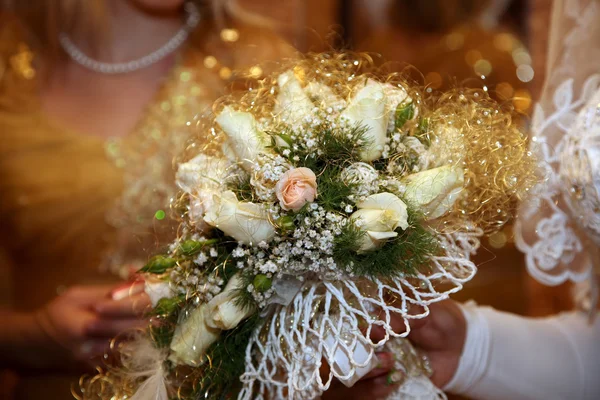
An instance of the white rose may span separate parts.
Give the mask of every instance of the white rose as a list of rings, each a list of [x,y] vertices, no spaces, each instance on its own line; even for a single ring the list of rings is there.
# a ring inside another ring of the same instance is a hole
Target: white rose
[[[193,366],[198,366],[203,364],[205,360],[203,356],[211,345],[219,338],[221,331],[235,328],[241,321],[253,314],[254,309],[243,310],[235,304],[235,292],[241,285],[239,274],[235,274],[228,282],[224,290],[209,302],[201,305],[192,311],[186,320],[177,325],[170,345],[171,351],[170,360],[178,364],[185,364]]]
[[[320,103],[322,108],[326,109],[330,107],[333,109],[345,108],[347,104],[345,100],[335,94],[331,88],[327,85],[322,83],[313,81],[307,84],[304,89],[308,96],[314,99],[319,103]]]
[[[374,249],[382,245],[385,240],[398,236],[396,229],[400,228],[404,230],[408,227],[408,217],[406,204],[394,194],[385,192],[369,196],[362,202],[356,204],[358,210],[352,214],[351,219],[353,219],[359,228],[367,233],[363,236],[358,250],[362,252]]]
[[[396,112],[398,105],[402,104],[406,105],[413,102],[412,98],[408,95],[407,90],[400,86],[394,85],[390,83],[383,84],[384,91],[387,101],[386,109],[386,113],[388,121],[388,130],[393,131],[395,127],[396,116]],[[414,107],[413,119],[417,117],[418,113],[418,108]]]
[[[150,299],[152,307],[156,307],[157,303],[164,298],[171,298],[174,294],[170,282],[161,280],[152,280],[149,276],[144,283],[144,291]]]
[[[278,76],[279,93],[277,97],[277,103],[274,111],[277,113],[290,124],[301,122],[304,118],[313,114],[314,105],[302,87],[301,83],[296,77],[291,69]]]
[[[187,162],[179,165],[176,175],[176,183],[180,189],[191,195],[190,204],[189,217],[195,224],[200,225],[204,222],[202,218],[206,210],[210,209],[214,206],[213,201],[214,195],[220,192],[221,186],[227,176],[227,174],[231,167],[231,163],[227,159],[201,154]]]
[[[228,169],[231,167],[231,164],[227,159],[211,156],[202,153],[185,163],[179,164],[176,176],[176,183],[182,190],[188,193],[193,193],[201,189],[218,189],[222,183],[227,174]]]
[[[254,117],[251,113],[237,111],[233,110],[230,106],[226,106],[216,118],[216,121],[227,136],[229,147],[237,157],[238,162],[241,162],[245,169],[250,170],[259,154],[267,152],[266,147],[268,143],[268,138],[266,134],[258,129],[256,121]]]
[[[187,319],[177,325],[170,345],[171,353],[168,359],[177,364],[186,364],[192,366],[201,366],[205,361],[203,356],[208,349],[219,337],[221,330],[212,328],[206,324],[207,308],[208,304],[203,304],[191,311]]]
[[[236,305],[235,294],[237,290],[241,288],[242,284],[239,274],[235,274],[228,282],[224,290],[210,301],[206,310],[207,314],[206,322],[209,327],[224,330],[234,329],[241,321],[252,315],[254,311],[250,308],[244,309]]]
[[[451,209],[464,187],[464,173],[462,168],[454,166],[443,166],[413,174],[404,178],[403,181],[406,185],[406,189],[404,193],[404,199],[410,204],[416,207],[425,214],[427,220],[438,218]]]
[[[227,191],[220,194],[214,195],[214,206],[206,212],[204,219],[208,224],[221,230],[227,235],[232,237],[238,241],[247,244],[256,244],[261,242],[270,240],[275,234],[275,229],[269,219],[268,213],[263,205],[249,202],[239,202],[233,191]]]
[[[362,161],[372,161],[381,157],[387,138],[387,128],[388,122],[386,116],[386,99],[382,85],[374,80],[368,79],[366,85],[359,90],[350,101],[348,106],[342,113],[340,118],[346,121],[352,126],[359,124],[366,128],[365,137],[369,143],[361,154]]]

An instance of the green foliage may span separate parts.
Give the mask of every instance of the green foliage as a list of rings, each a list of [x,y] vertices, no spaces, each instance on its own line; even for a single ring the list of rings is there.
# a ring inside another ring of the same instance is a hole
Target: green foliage
[[[414,106],[412,101],[408,103],[401,103],[397,106],[395,114],[395,127],[400,130],[406,123],[408,121],[414,117]]]
[[[356,251],[359,246],[361,240],[366,233],[360,229],[353,223],[349,223],[342,228],[342,233],[334,238],[333,258],[339,266],[343,267],[351,265],[357,257],[357,253]]]
[[[169,346],[173,337],[179,314],[186,302],[185,296],[182,295],[171,298],[164,298],[160,300],[155,308],[150,312],[151,316],[158,317],[155,321],[160,323],[156,324],[154,323],[149,327],[150,334],[157,347],[164,348]]]
[[[182,310],[186,303],[186,299],[184,295],[180,295],[172,298],[163,298],[159,300],[156,306],[150,312],[148,316],[157,317],[155,321],[160,323],[158,324],[152,324],[150,327],[150,334],[157,347],[162,348],[170,345],[175,329],[180,311]]]
[[[181,304],[185,302],[185,296],[181,295],[170,298],[164,298],[160,299],[155,307],[151,312],[156,315],[169,316],[178,310],[181,306]]]
[[[322,154],[318,157],[323,157],[324,163],[338,163],[342,164],[354,159],[360,159],[360,154],[369,143],[366,134],[367,128],[359,125],[348,128],[334,128],[325,124],[316,132],[317,138],[317,145]]]
[[[257,308],[256,302],[252,294],[247,289],[249,285],[254,285],[255,276],[253,273],[243,270],[240,273],[240,279],[241,283],[239,288],[236,289],[235,296],[235,305],[245,310]]]
[[[217,239],[211,239],[203,241],[197,241],[189,239],[180,243],[179,248],[180,253],[186,256],[192,256],[196,254],[201,251],[203,247],[213,245],[218,243],[220,241]]]
[[[385,159],[381,158],[371,162],[372,166],[378,171],[385,173],[387,167],[390,161],[389,159]]]
[[[317,201],[322,207],[329,211],[338,211],[341,207],[341,203],[349,203],[348,197],[353,194],[354,185],[343,182],[340,176],[343,169],[335,165],[331,165],[325,167],[317,177],[318,196]]]
[[[414,275],[418,269],[429,262],[429,258],[438,251],[437,242],[433,234],[421,225],[420,216],[409,209],[408,219],[409,227],[405,230],[399,230],[397,237],[386,242],[378,249],[363,253],[356,253],[362,235],[367,234],[352,224],[348,224],[343,231],[334,241],[334,258],[340,267],[348,267],[354,274],[371,278],[382,278]]]
[[[297,150],[290,149],[290,154],[287,158],[291,161],[296,155],[301,160],[295,165],[309,168],[317,174],[327,165],[342,165],[360,159],[360,153],[369,144],[369,140],[365,134],[367,129],[359,125],[352,127],[333,127],[328,123],[324,123],[313,128],[314,134],[316,141],[316,146],[312,148],[306,148],[299,144]],[[278,150],[284,150],[279,147]]]
[[[241,386],[239,378],[241,374],[245,371],[245,351],[250,338],[254,331],[261,322],[260,316],[255,315],[240,323],[236,328],[222,333],[218,341],[213,344],[207,351],[207,355],[211,362],[203,364],[206,366],[203,372],[200,384],[193,398],[216,400],[235,398],[234,394],[238,392]]]
[[[430,120],[427,118],[423,118],[421,117],[415,130],[414,136],[418,138],[425,146],[430,146],[431,142],[430,133]]]
[[[261,293],[266,291],[270,289],[272,285],[272,279],[263,274],[259,274],[254,277],[253,281],[253,285],[256,290]]]
[[[173,267],[177,264],[177,259],[162,255],[157,255],[153,257],[149,260],[149,262],[139,271],[143,272],[157,274],[161,274],[165,272],[169,269]]]
[[[290,135],[286,133],[267,132],[271,139],[271,144],[270,148],[276,149],[280,152],[287,148],[291,147],[294,143],[294,141]]]
[[[253,188],[251,184],[251,178],[249,174],[245,174],[233,176],[228,178],[227,183],[227,189],[233,191],[239,201],[252,201],[254,197],[253,192]]]
[[[295,228],[295,217],[290,215],[286,215],[281,217],[277,220],[277,226],[284,232],[290,232],[294,230]]]
[[[172,338],[174,334],[174,325],[167,324],[163,324],[158,326],[150,326],[150,334],[154,343],[157,348],[166,348],[170,345]]]

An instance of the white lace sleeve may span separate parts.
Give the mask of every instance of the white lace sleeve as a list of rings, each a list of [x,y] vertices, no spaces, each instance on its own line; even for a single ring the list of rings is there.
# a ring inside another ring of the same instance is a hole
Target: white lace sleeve
[[[552,19],[547,78],[541,98],[535,108],[532,123],[532,149],[539,157],[541,169],[545,172],[545,181],[536,188],[531,199],[522,206],[520,217],[515,226],[516,245],[525,253],[528,270],[533,277],[546,285],[557,285],[569,280],[576,282],[587,282],[588,288],[596,286],[593,271],[600,241],[593,241],[594,231],[600,238],[600,161],[599,125],[600,81],[600,0],[555,0]]]

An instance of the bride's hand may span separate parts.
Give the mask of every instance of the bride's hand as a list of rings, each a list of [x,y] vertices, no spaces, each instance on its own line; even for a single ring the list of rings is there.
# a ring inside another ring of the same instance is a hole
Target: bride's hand
[[[442,389],[453,377],[457,369],[466,337],[466,321],[458,303],[452,300],[447,300],[428,305],[430,312],[427,318],[411,320],[410,325],[411,329],[408,338],[417,349],[427,356],[434,374],[430,377],[433,384]],[[391,325],[395,332],[401,332],[405,330],[404,320],[396,314],[391,314]],[[384,336],[384,330],[377,328],[372,331],[372,339],[381,340]]]
[[[351,388],[345,386],[335,378],[329,389],[321,397],[322,400],[350,400],[369,399],[373,400],[386,398],[395,388],[388,377],[394,362],[392,353],[377,353],[378,363],[377,367],[364,377]]]
[[[49,340],[49,347],[54,347],[54,351],[77,362],[88,362],[95,357],[100,356],[106,351],[112,338],[125,331],[145,326],[147,322],[139,318],[149,304],[149,300],[146,295],[135,287],[121,290],[129,290],[129,296],[117,291],[114,286],[75,286],[67,290],[36,313],[35,318],[42,332]]]
[[[458,304],[452,300],[446,300],[441,302],[429,305],[431,315],[415,324],[411,324],[412,329],[408,337],[415,347],[422,351],[429,359],[433,374],[430,379],[437,387],[442,388],[452,379],[458,367],[460,358],[466,338],[466,321]]]

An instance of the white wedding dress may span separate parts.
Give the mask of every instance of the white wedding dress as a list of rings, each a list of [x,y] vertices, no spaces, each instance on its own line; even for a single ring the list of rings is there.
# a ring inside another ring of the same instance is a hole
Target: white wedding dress
[[[525,204],[515,233],[518,247],[524,252],[528,270],[533,277],[546,285],[557,285],[569,280],[576,282],[575,298],[581,310],[545,319],[528,319],[469,304],[463,307],[468,326],[466,342],[457,372],[444,390],[477,399],[600,399],[600,320],[597,309],[600,236],[600,0],[556,0],[553,11],[546,85],[532,121],[532,150],[538,152],[547,180],[538,187],[532,199]]]

